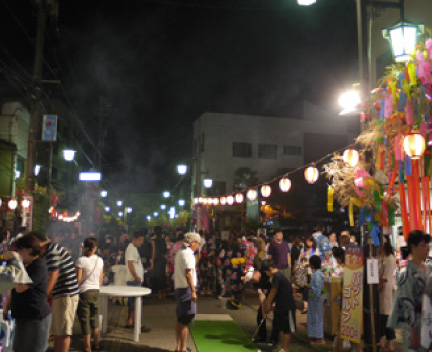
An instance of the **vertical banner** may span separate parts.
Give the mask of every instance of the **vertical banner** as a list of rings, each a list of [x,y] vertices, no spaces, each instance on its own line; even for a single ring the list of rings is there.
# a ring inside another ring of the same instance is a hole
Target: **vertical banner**
[[[341,338],[347,340],[357,343],[360,343],[362,330],[363,308],[363,285],[364,263],[364,255],[363,248],[359,246],[348,246],[346,250],[344,276],[342,307],[341,330]]]
[[[57,115],[43,115],[42,136],[42,141],[47,142],[55,142],[57,138]]]

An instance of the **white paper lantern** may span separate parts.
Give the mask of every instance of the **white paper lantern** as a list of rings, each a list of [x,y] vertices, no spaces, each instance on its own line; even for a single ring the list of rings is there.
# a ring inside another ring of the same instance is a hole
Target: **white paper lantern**
[[[227,204],[229,205],[233,205],[234,201],[234,197],[230,195],[230,196],[227,197]]]
[[[280,181],[279,184],[280,190],[283,192],[288,192],[290,190],[291,186],[291,181],[288,177],[284,176]]]
[[[318,179],[319,175],[319,172],[315,165],[313,165],[305,169],[305,173],[304,173],[306,181],[310,184],[314,184]]]
[[[235,197],[236,203],[242,203],[244,198],[243,194],[241,193],[237,193]]]
[[[348,149],[344,151],[343,155],[343,159],[346,165],[353,167],[357,166],[359,159],[359,154],[357,150],[353,149]]]
[[[263,185],[261,188],[261,195],[265,198],[269,197],[271,193],[271,187],[268,185]]]
[[[254,189],[250,189],[247,193],[247,198],[251,201],[255,201],[257,197],[257,191]]]

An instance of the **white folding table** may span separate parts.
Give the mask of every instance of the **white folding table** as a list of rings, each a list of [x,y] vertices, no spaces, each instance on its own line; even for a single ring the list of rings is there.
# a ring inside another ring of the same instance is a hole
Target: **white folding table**
[[[122,285],[113,285],[109,286],[100,286],[100,300],[101,312],[103,316],[102,333],[106,333],[107,329],[108,305],[108,297],[136,297],[135,307],[134,336],[134,341],[137,342],[139,341],[139,336],[141,332],[141,319],[142,297],[151,294],[151,289],[142,287]]]

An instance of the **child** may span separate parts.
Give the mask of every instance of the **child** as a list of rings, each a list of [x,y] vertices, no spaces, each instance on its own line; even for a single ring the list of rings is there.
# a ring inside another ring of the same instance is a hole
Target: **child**
[[[309,294],[308,325],[308,336],[311,340],[311,344],[325,344],[324,336],[323,315],[324,306],[321,298],[321,292],[324,286],[324,277],[321,271],[321,260],[319,256],[314,255],[310,258],[309,263],[313,273],[310,286]]]
[[[283,352],[289,352],[289,347],[291,339],[291,334],[296,331],[296,307],[290,282],[281,272],[279,272],[275,264],[272,260],[267,259],[262,261],[262,271],[272,278],[271,289],[269,294],[265,302],[265,309],[266,313],[269,313],[271,309],[273,301],[275,301],[275,309],[274,314],[275,320],[279,319],[279,329],[281,332],[281,341]]]

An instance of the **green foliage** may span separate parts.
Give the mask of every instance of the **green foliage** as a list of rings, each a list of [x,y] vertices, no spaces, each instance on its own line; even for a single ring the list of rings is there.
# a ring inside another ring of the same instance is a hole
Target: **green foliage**
[[[235,190],[239,190],[250,187],[254,186],[259,183],[259,179],[256,176],[257,172],[256,171],[252,171],[249,167],[239,167],[234,173],[234,180],[233,189]]]
[[[33,220],[33,230],[37,232],[44,233],[48,231],[51,222],[49,213],[50,203],[50,199],[47,193],[35,193],[34,197]]]

